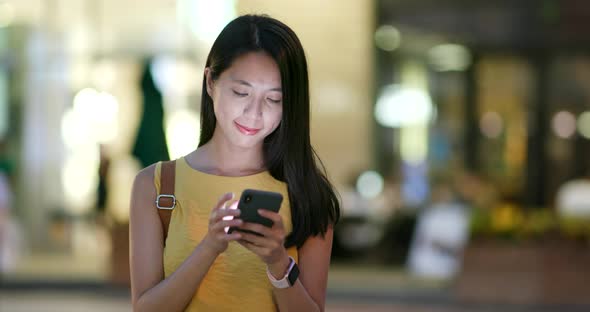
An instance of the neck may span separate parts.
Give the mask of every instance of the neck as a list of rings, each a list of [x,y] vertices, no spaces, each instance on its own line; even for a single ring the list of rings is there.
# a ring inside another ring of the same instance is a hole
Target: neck
[[[263,157],[262,144],[251,148],[243,148],[233,145],[229,142],[221,135],[220,136],[216,130],[210,141],[200,148],[202,156],[199,162],[203,165],[204,169],[212,173],[231,176],[245,175],[259,172],[264,170],[264,162]]]

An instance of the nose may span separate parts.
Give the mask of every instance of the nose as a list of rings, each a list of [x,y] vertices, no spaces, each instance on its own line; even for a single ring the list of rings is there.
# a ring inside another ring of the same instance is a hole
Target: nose
[[[247,117],[254,119],[261,118],[262,116],[263,104],[263,100],[261,99],[255,98],[246,105],[243,111],[243,114]]]

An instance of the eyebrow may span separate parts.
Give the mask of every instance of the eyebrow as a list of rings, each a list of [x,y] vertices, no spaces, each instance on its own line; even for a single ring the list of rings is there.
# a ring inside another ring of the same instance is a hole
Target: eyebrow
[[[239,79],[233,79],[232,77],[232,81],[250,87],[254,87],[251,84],[246,81]],[[279,88],[274,88],[268,90],[270,91],[275,91],[282,92],[282,90],[279,86]]]

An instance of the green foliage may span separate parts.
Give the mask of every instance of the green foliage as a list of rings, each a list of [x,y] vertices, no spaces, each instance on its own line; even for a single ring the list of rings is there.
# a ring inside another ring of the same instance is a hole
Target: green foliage
[[[508,204],[503,204],[490,209],[474,209],[471,218],[471,238],[477,240],[502,240],[518,242],[531,241],[539,241],[555,239],[561,239],[590,242],[590,218],[564,218],[557,215],[553,209],[545,208],[531,208],[526,210],[519,206]]]

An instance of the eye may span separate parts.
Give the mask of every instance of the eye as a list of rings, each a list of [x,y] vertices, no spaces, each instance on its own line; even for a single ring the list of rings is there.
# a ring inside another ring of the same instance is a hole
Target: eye
[[[233,93],[237,96],[242,97],[244,97],[248,95],[247,93],[241,93],[236,91],[232,89]]]
[[[276,100],[278,99],[267,98],[268,101],[275,104],[279,104],[281,101],[281,99]]]

